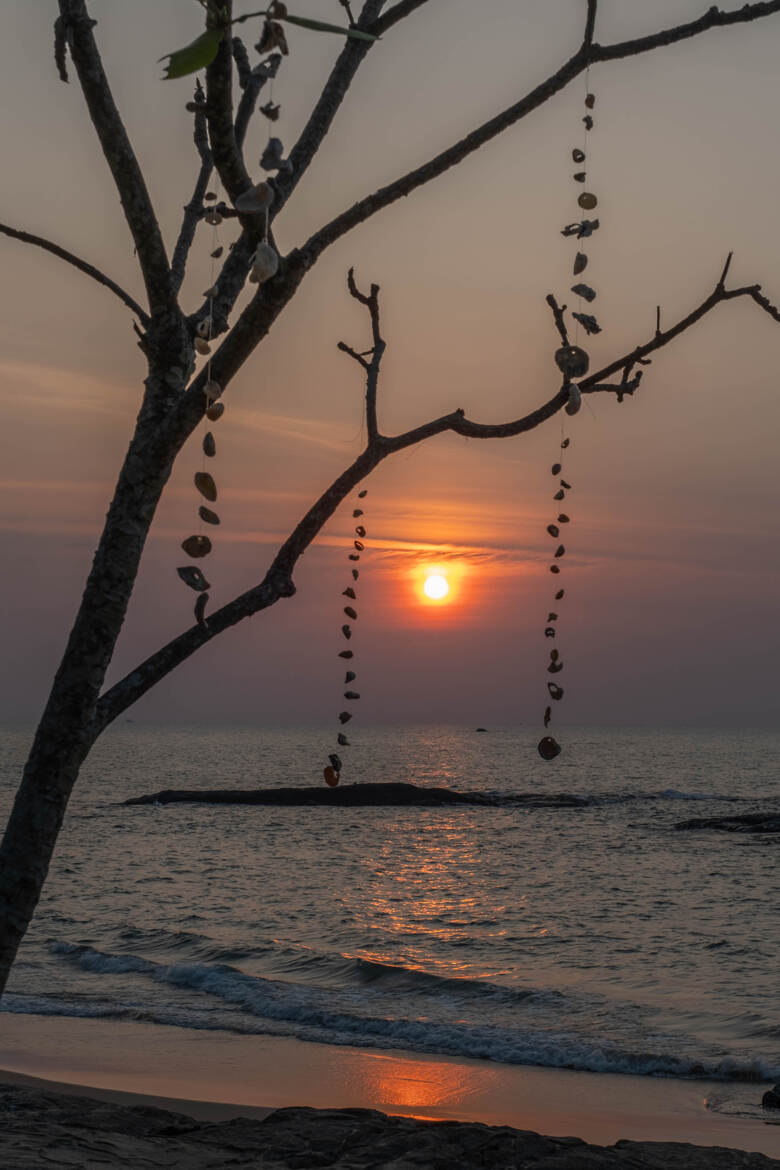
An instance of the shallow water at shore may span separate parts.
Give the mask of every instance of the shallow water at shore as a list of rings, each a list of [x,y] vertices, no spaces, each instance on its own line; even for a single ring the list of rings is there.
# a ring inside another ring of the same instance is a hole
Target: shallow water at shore
[[[583,803],[566,808],[301,809],[189,806],[123,808],[121,799],[167,787],[243,787],[317,783],[330,736],[323,729],[160,728],[123,724],[100,740],[78,787],[36,921],[20,954],[4,1006],[8,1012],[139,1020],[201,1032],[289,1036],[332,1045],[403,1050],[595,1071],[756,1081],[780,1078],[776,983],[780,945],[775,919],[776,836],[675,832],[673,822],[691,817],[777,808],[780,734],[737,732],[572,729],[564,735],[566,753],[551,766],[537,759],[532,731],[410,727],[363,730],[354,736],[348,780],[401,780],[502,793],[575,793]],[[5,731],[3,738],[0,808],[9,804],[26,743],[24,732]]]

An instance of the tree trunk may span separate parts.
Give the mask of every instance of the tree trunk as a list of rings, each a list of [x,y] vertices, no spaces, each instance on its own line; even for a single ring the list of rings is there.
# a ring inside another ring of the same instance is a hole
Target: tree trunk
[[[163,379],[149,378],[146,398],[127,454],[69,640],[36,734],[0,849],[0,996],[4,989],[15,955],[34,913],[48,870],[67,805],[81,765],[98,734],[94,724],[94,711],[131,596],[146,538],[175,455],[160,439],[160,403],[170,392]]]

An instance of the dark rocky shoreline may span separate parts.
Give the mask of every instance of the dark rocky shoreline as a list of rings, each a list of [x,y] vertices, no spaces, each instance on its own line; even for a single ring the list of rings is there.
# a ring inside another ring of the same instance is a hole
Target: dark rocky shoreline
[[[780,1161],[761,1154],[681,1143],[620,1141],[609,1147],[591,1145],[576,1138],[550,1138],[528,1131],[453,1121],[426,1122],[362,1109],[320,1110],[296,1107],[277,1110],[260,1120],[239,1117],[228,1121],[206,1122],[148,1106],[127,1106],[7,1084],[0,1086],[0,1163],[4,1170],[40,1170],[41,1166],[78,1167],[82,1170],[136,1170],[141,1166],[163,1166],[179,1170],[215,1170],[229,1166],[268,1170],[478,1170],[676,1170],[780,1170]]]

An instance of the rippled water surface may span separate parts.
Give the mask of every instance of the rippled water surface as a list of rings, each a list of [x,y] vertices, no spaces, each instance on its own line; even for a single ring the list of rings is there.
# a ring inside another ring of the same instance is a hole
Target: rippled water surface
[[[780,808],[780,733],[574,729],[564,735],[565,753],[551,765],[538,760],[531,730],[406,727],[356,731],[347,780],[400,780],[501,793],[577,794],[583,801],[576,807],[464,807],[437,809],[302,809],[181,805],[122,807],[125,798],[170,787],[239,787],[318,784],[331,736],[319,729],[155,728],[129,724],[110,730],[96,747],[74,797],[37,918],[21,951],[3,1007],[14,1012],[144,1018],[163,1026],[293,1035],[325,1043],[397,1048],[595,1070],[762,1079],[780,1078],[777,836],[674,831],[678,819]],[[29,736],[16,728],[2,732],[0,813],[8,809]]]

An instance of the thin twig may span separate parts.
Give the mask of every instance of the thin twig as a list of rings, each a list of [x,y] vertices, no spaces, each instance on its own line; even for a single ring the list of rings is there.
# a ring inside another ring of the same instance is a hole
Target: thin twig
[[[64,260],[111,291],[134,313],[146,327],[149,323],[149,317],[136,301],[115,282],[94,266],[56,244],[41,237],[0,224],[0,232],[10,237],[39,247]]]
[[[209,146],[205,109],[205,97],[199,79],[196,83],[194,99],[195,105],[193,139],[201,161],[201,166],[191,199],[185,207],[183,219],[171,262],[171,271],[174,290],[178,293],[184,280],[187,260],[201,215],[204,199],[213,170],[213,160]]]
[[[764,0],[764,2],[744,4],[741,8],[735,11],[724,12],[713,6],[702,16],[694,21],[667,29],[651,35],[607,46],[593,45],[591,52],[591,62],[609,61],[638,55],[656,48],[668,46],[698,35],[710,29],[750,22],[780,12],[780,0]]]
[[[587,13],[585,30],[584,35],[584,45],[589,46],[592,44],[594,36],[596,18],[597,14],[598,0],[587,0]]]
[[[563,315],[567,307],[566,305],[559,306],[556,299],[552,294],[547,294],[546,301],[552,310],[555,324],[561,338],[562,345],[568,347],[570,344],[568,334]]]
[[[386,346],[381,334],[380,326],[379,293],[380,287],[372,282],[369,295],[362,293],[357,286],[354,276],[354,269],[350,267],[347,278],[348,290],[351,296],[368,309],[372,328],[372,349],[366,352],[371,354],[371,359],[368,363],[363,356],[344,343],[339,343],[339,348],[357,360],[366,372],[366,423],[370,447],[380,439],[377,417],[377,396],[380,365]]]

